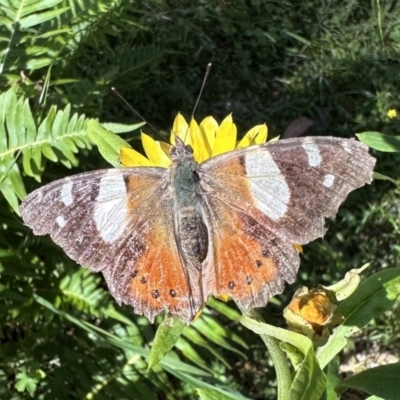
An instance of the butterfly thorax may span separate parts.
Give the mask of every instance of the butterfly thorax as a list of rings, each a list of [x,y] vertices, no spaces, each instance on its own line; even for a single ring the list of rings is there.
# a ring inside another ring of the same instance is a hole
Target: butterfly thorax
[[[177,142],[177,146],[171,150],[172,165],[170,168],[170,186],[174,203],[174,230],[176,241],[182,250],[181,253],[187,262],[197,267],[199,267],[202,262],[206,258],[208,246],[208,232],[202,216],[199,193],[200,183],[200,179],[198,173],[199,166],[193,157],[193,152],[190,146],[179,145]]]

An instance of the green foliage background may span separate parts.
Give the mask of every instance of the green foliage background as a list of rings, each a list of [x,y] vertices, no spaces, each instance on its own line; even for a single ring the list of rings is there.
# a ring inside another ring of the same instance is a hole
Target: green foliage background
[[[195,388],[215,388],[236,398],[275,398],[275,377],[262,341],[237,323],[239,315],[232,305],[213,301],[200,319],[185,330],[173,353],[148,373],[146,359],[156,328],[127,308],[114,304],[101,278],[75,266],[48,238],[35,238],[18,217],[18,205],[28,191],[55,179],[107,165],[86,137],[86,118],[97,118],[102,122],[131,124],[138,120],[109,90],[115,85],[131,104],[166,136],[178,111],[189,117],[199,91],[207,62],[214,65],[196,115],[197,120],[211,114],[220,120],[232,111],[240,133],[256,124],[267,122],[271,137],[280,135],[289,123],[303,115],[317,122],[308,133],[347,136],[366,130],[398,135],[400,122],[387,116],[388,109],[400,109],[399,81],[400,55],[400,5],[397,1],[327,0],[272,2],[259,0],[179,1],[0,0],[0,193],[0,335],[0,398],[104,399],[141,398],[193,399],[197,396]],[[325,238],[306,247],[298,282],[261,312],[268,322],[283,325],[281,312],[296,287],[335,283],[349,270],[374,260],[371,271],[398,266],[400,248],[398,187],[390,182],[376,182],[350,195]],[[394,310],[375,320],[354,343],[357,350],[372,347],[372,338],[398,355],[400,326]],[[377,171],[398,178],[400,170],[397,155],[378,155]],[[121,134],[136,148],[140,148],[138,130]]]

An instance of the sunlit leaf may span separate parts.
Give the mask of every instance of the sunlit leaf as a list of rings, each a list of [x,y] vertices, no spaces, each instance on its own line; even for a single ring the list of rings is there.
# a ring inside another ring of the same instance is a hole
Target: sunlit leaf
[[[366,144],[370,147],[377,150],[385,152],[400,152],[400,136],[393,136],[387,135],[377,132],[364,132],[362,133],[356,134],[360,141]]]
[[[170,351],[179,339],[186,324],[179,319],[173,318],[167,316],[162,323],[158,328],[156,334],[151,350],[148,363],[148,370],[152,369],[156,364],[160,362],[165,355]]]
[[[294,332],[256,321],[250,318],[244,316],[241,320],[242,324],[256,333],[260,335],[267,335],[286,343],[296,348],[293,360],[296,360],[296,372],[290,388],[289,398],[292,400],[319,400],[325,389],[325,377],[315,357],[313,345],[310,339],[304,336]],[[302,353],[303,359],[299,363],[298,350]],[[290,347],[286,347],[286,351],[290,351]]]
[[[370,368],[343,380],[336,388],[339,394],[350,388],[369,393],[370,394],[381,397],[387,400],[393,399],[393,400],[397,399],[400,392],[400,363],[392,363],[394,364],[382,365],[374,368]]]
[[[100,153],[106,161],[107,161],[112,165],[117,168],[121,166],[119,157],[120,155],[120,150],[123,146],[129,148],[130,146],[126,141],[119,136],[109,131],[102,127],[102,125],[95,120],[89,120],[87,126],[88,132],[88,136],[92,143],[96,144],[98,148]]]
[[[140,123],[131,124],[111,123],[102,123],[101,125],[106,129],[116,134],[131,132],[137,130],[146,124],[145,122],[138,122]]]
[[[199,396],[201,400],[230,400],[235,398],[231,397],[225,394],[213,389],[198,389],[197,391]]]
[[[70,115],[70,107],[68,106],[63,110],[59,110],[54,106],[50,107],[49,111],[37,127],[28,101],[22,98],[18,99],[14,90],[10,89],[0,95],[0,191],[17,214],[19,207],[18,200],[25,198],[26,192],[19,165],[22,159],[23,172],[39,181],[44,168],[43,157],[54,162],[60,162],[69,167],[77,164],[76,154],[79,148],[91,148],[86,129],[86,122],[84,116]]]
[[[372,275],[360,284],[357,289],[351,296],[347,298],[339,305],[338,310],[345,318],[344,322],[336,329],[326,345],[318,349],[317,354],[318,360],[322,369],[345,347],[350,336],[361,329],[366,325],[375,317],[390,309],[396,300],[400,292],[400,268],[388,268]]]

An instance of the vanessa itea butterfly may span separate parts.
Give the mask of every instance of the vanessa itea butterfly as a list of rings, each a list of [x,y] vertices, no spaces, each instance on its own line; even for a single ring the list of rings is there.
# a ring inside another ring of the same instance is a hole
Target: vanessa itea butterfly
[[[170,154],[173,163],[169,168],[143,167],[101,170],[77,175],[56,181],[31,193],[21,205],[21,213],[24,221],[36,235],[50,234],[55,243],[59,244],[72,259],[93,271],[103,273],[112,294],[119,302],[133,305],[136,313],[143,314],[151,321],[164,310],[188,323],[192,320],[210,296],[231,296],[243,310],[265,306],[270,297],[283,292],[284,282],[293,283],[299,266],[299,255],[293,244],[305,244],[325,234],[324,218],[336,216],[338,208],[350,191],[371,182],[375,159],[369,155],[367,146],[357,141],[330,137],[304,137],[257,145],[216,156],[200,164],[193,159],[193,150],[178,138]]]

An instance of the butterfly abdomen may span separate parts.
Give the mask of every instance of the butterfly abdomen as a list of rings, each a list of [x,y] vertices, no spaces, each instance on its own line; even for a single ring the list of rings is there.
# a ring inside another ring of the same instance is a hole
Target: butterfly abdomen
[[[207,255],[208,247],[208,234],[206,226],[203,221],[201,215],[195,207],[191,208],[191,207],[180,211],[177,216],[177,239],[180,244],[183,254],[187,261],[192,261],[197,267],[203,262]]]

